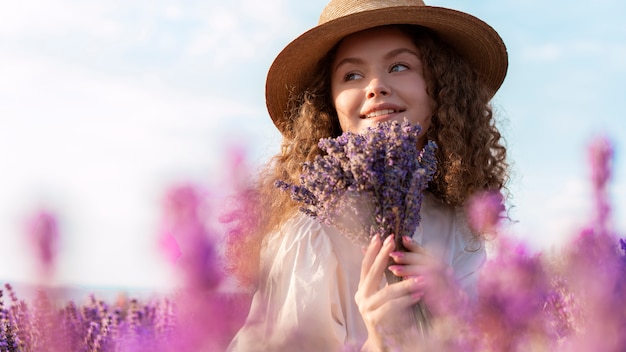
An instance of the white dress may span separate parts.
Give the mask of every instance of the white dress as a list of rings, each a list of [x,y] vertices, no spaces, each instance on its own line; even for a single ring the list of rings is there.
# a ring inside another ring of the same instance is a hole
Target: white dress
[[[360,348],[367,338],[367,331],[354,299],[359,282],[361,261],[363,257],[361,246],[352,242],[340,234],[333,228],[304,215],[298,215],[283,225],[282,230],[268,236],[266,245],[261,255],[261,267],[259,287],[253,298],[249,314],[244,324],[229,346],[229,351],[345,351]],[[428,193],[423,202],[421,211],[422,221],[413,237],[416,241],[453,268],[456,279],[470,297],[476,296],[476,282],[479,270],[486,260],[486,253],[483,245],[477,250],[472,247],[468,228],[461,212],[443,204]]]

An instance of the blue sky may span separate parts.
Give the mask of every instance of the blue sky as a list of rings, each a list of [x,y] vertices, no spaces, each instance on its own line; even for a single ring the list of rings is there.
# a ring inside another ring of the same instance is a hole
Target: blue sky
[[[227,2],[205,1],[131,1],[27,0],[0,5],[0,247],[0,280],[26,280],[33,276],[20,225],[24,216],[41,204],[59,212],[63,237],[59,281],[90,285],[142,286],[165,285],[172,275],[155,250],[162,194],[169,185],[182,180],[219,184],[226,145],[245,144],[252,165],[275,153],[279,137],[266,113],[264,103],[264,78],[271,61],[284,45],[317,22],[317,17],[327,1],[235,0]],[[591,218],[585,148],[594,135],[605,134],[616,143],[615,176],[611,189],[617,218],[626,211],[626,169],[622,152],[626,135],[623,113],[626,109],[626,28],[623,24],[626,5],[619,0],[580,1],[481,1],[439,0],[428,4],[464,10],[488,22],[500,33],[508,47],[510,63],[507,79],[493,102],[509,147],[514,172],[511,184],[515,233],[542,248],[559,242]],[[624,219],[616,227],[624,234]]]

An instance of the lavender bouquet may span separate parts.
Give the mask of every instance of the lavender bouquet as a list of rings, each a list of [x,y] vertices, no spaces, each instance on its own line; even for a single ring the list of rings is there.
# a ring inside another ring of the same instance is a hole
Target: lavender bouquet
[[[336,138],[321,139],[318,146],[327,154],[317,156],[314,161],[304,163],[299,185],[278,181],[276,185],[281,189],[290,192],[293,199],[303,204],[300,208],[302,212],[336,228],[344,235],[356,242],[367,243],[370,238],[377,235],[384,237],[393,235],[397,250],[405,251],[401,238],[405,235],[412,236],[420,223],[420,209],[426,187],[436,171],[435,142],[429,141],[423,149],[419,149],[418,138],[422,128],[418,125],[413,125],[406,121],[383,122],[361,134],[346,132]],[[414,309],[416,327],[424,334],[427,330],[429,321],[427,309],[420,303]],[[389,283],[402,280],[387,270],[386,276]]]

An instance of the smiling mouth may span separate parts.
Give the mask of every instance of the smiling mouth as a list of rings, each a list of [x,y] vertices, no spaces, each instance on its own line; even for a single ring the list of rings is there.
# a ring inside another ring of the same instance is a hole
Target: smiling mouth
[[[360,116],[361,119],[367,119],[385,115],[402,112],[402,110],[384,109],[382,110],[380,110],[369,113],[370,114]]]

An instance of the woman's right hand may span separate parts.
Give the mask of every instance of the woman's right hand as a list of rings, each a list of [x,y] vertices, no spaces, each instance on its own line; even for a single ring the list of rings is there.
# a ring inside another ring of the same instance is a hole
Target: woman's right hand
[[[368,333],[368,339],[363,347],[363,351],[378,351],[390,349],[402,350],[402,346],[409,341],[416,341],[418,335],[416,331],[411,330],[411,307],[421,300],[423,293],[423,287],[421,279],[413,278],[390,284],[383,284],[385,279],[384,272],[388,265],[390,254],[394,251],[395,247],[393,236],[388,236],[383,243],[379,235],[374,237],[367,248],[362,262],[359,286],[354,297],[366,326]]]

